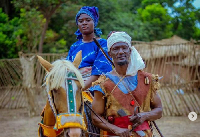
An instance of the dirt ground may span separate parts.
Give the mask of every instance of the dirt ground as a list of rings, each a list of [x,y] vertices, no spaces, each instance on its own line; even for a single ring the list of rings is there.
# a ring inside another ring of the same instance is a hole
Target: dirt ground
[[[41,117],[40,116],[34,117],[28,117],[28,113],[27,113],[26,109],[0,109],[0,137],[37,137],[38,135],[37,131],[38,125],[36,124],[40,121]],[[193,122],[188,119],[188,117],[164,117],[161,119],[156,121],[157,124],[165,137],[200,137],[200,116],[198,116],[197,120]]]

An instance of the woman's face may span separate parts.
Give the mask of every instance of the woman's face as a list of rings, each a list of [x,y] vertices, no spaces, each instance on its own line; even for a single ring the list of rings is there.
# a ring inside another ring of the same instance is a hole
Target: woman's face
[[[82,34],[86,35],[90,34],[94,32],[94,22],[90,16],[86,14],[81,14],[78,19],[78,27]]]

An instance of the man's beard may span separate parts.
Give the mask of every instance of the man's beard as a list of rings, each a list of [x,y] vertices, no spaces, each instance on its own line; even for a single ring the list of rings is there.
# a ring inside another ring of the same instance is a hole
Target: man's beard
[[[118,65],[121,66],[128,64],[128,61],[125,61],[121,62],[117,62]]]

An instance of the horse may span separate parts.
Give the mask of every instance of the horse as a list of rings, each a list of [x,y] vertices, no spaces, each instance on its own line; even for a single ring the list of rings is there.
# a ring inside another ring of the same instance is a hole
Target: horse
[[[48,99],[45,107],[41,115],[44,116],[39,124],[39,128],[38,133],[39,137],[55,137],[59,136],[66,137],[68,136],[73,137],[79,137],[82,135],[82,131],[86,131],[86,126],[83,114],[84,108],[82,92],[81,90],[84,86],[84,82],[81,74],[77,68],[78,68],[82,59],[82,51],[77,53],[77,54],[73,62],[66,60],[57,60],[52,64],[47,61],[40,56],[37,56],[40,63],[47,73],[45,77],[45,81],[44,85],[46,86],[46,90],[48,95]]]

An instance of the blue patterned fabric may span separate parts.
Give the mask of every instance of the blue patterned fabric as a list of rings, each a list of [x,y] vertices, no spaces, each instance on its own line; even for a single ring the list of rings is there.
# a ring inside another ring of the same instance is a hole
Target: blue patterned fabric
[[[93,20],[94,22],[94,26],[96,27],[98,23],[99,17],[99,13],[98,8],[93,6],[94,7],[84,6],[83,6],[76,15],[76,19],[75,17],[77,26],[78,24],[78,17],[82,14],[86,14],[90,16]]]
[[[95,26],[94,31],[94,32],[97,37],[101,37],[100,36],[102,33],[101,29],[95,27],[98,25],[99,16],[99,12],[97,7],[93,6],[94,7],[85,6],[81,8],[77,14],[75,18],[77,26],[78,24],[78,19],[81,14],[86,14],[91,17],[94,22],[94,28]],[[77,37],[77,39],[82,39],[82,34],[79,29],[74,33]]]
[[[110,64],[101,51],[97,46],[94,41],[86,43],[83,43],[82,40],[79,40],[76,42],[71,46],[66,59],[72,61],[74,61],[76,55],[81,49],[82,51],[82,61],[79,67],[79,68],[88,67],[92,66],[92,70],[91,75],[99,75],[104,74],[112,70],[112,68]],[[104,50],[105,51],[107,51],[107,41],[104,39],[99,39],[98,41]]]
[[[130,90],[131,91],[135,90],[138,84],[137,75],[139,74],[134,75],[136,76],[128,76],[123,79],[123,82],[120,82],[118,85],[118,87],[123,93],[128,94],[128,92],[129,92],[123,84],[123,83],[126,84],[126,85]],[[113,75],[109,72],[104,75],[110,79],[110,80],[116,84],[120,81],[120,78],[117,76]],[[96,85],[90,89],[92,93],[93,92],[96,90],[96,91],[100,91],[101,93],[105,94],[101,88],[100,85]]]

